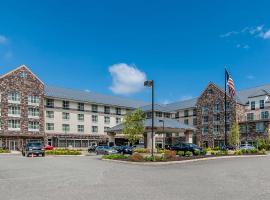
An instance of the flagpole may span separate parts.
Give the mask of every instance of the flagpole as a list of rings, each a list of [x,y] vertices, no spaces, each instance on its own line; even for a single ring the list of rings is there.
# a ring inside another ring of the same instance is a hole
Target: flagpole
[[[225,83],[224,87],[225,91],[225,95],[224,100],[225,98],[224,103],[225,101],[224,112],[225,112],[224,117],[225,117],[224,124],[224,135],[225,139],[224,137],[225,145],[226,149],[227,147],[227,127],[226,129],[227,121],[227,71],[225,66]]]

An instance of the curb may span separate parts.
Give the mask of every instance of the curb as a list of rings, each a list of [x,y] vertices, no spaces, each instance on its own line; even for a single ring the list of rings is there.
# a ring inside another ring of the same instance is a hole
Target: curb
[[[270,155],[243,155],[241,156],[225,156],[215,157],[203,158],[187,160],[179,161],[160,162],[136,162],[126,161],[118,160],[102,159],[100,160],[113,162],[120,163],[135,165],[146,165],[151,166],[165,165],[178,164],[194,162],[203,161],[212,160],[225,159],[242,158],[249,158],[262,157],[266,157]]]

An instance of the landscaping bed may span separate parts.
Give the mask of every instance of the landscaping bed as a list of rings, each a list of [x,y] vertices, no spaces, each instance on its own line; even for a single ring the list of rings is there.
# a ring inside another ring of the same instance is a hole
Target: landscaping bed
[[[11,153],[9,150],[0,148],[0,153]]]
[[[57,149],[53,150],[47,150],[45,151],[46,155],[81,155],[81,151],[77,150],[61,149]]]
[[[267,151],[263,150],[260,151],[256,150],[245,150],[227,151],[215,150],[207,152],[206,153],[202,155],[199,153],[186,152],[179,151],[179,152],[165,150],[164,153],[155,154],[153,157],[151,155],[143,153],[139,153],[135,152],[133,155],[129,156],[120,154],[108,155],[103,156],[102,159],[117,160],[133,162],[165,162],[178,161],[193,160],[205,158],[221,157],[228,156],[232,157],[236,156],[247,155],[265,155]],[[141,151],[139,152],[143,152],[145,151]]]

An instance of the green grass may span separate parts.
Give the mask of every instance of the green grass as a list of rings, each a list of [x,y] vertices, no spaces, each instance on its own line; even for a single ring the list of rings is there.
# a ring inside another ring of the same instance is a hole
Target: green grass
[[[10,153],[10,151],[9,150],[0,148],[0,153]]]
[[[126,159],[130,156],[123,155],[121,154],[114,154],[110,155],[103,155],[102,158],[103,159],[117,160],[120,159]]]

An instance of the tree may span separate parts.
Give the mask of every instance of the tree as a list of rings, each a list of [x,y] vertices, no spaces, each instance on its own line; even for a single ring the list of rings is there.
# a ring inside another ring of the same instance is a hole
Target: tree
[[[123,130],[123,134],[127,137],[129,142],[132,144],[133,144],[140,139],[143,135],[144,131],[144,127],[143,123],[144,119],[144,112],[138,109],[133,112],[129,112],[124,118],[124,124],[123,122],[124,127]]]
[[[232,127],[229,133],[229,137],[228,140],[230,145],[234,146],[238,146],[240,142],[240,129],[238,124],[236,123],[235,122],[232,126]]]

